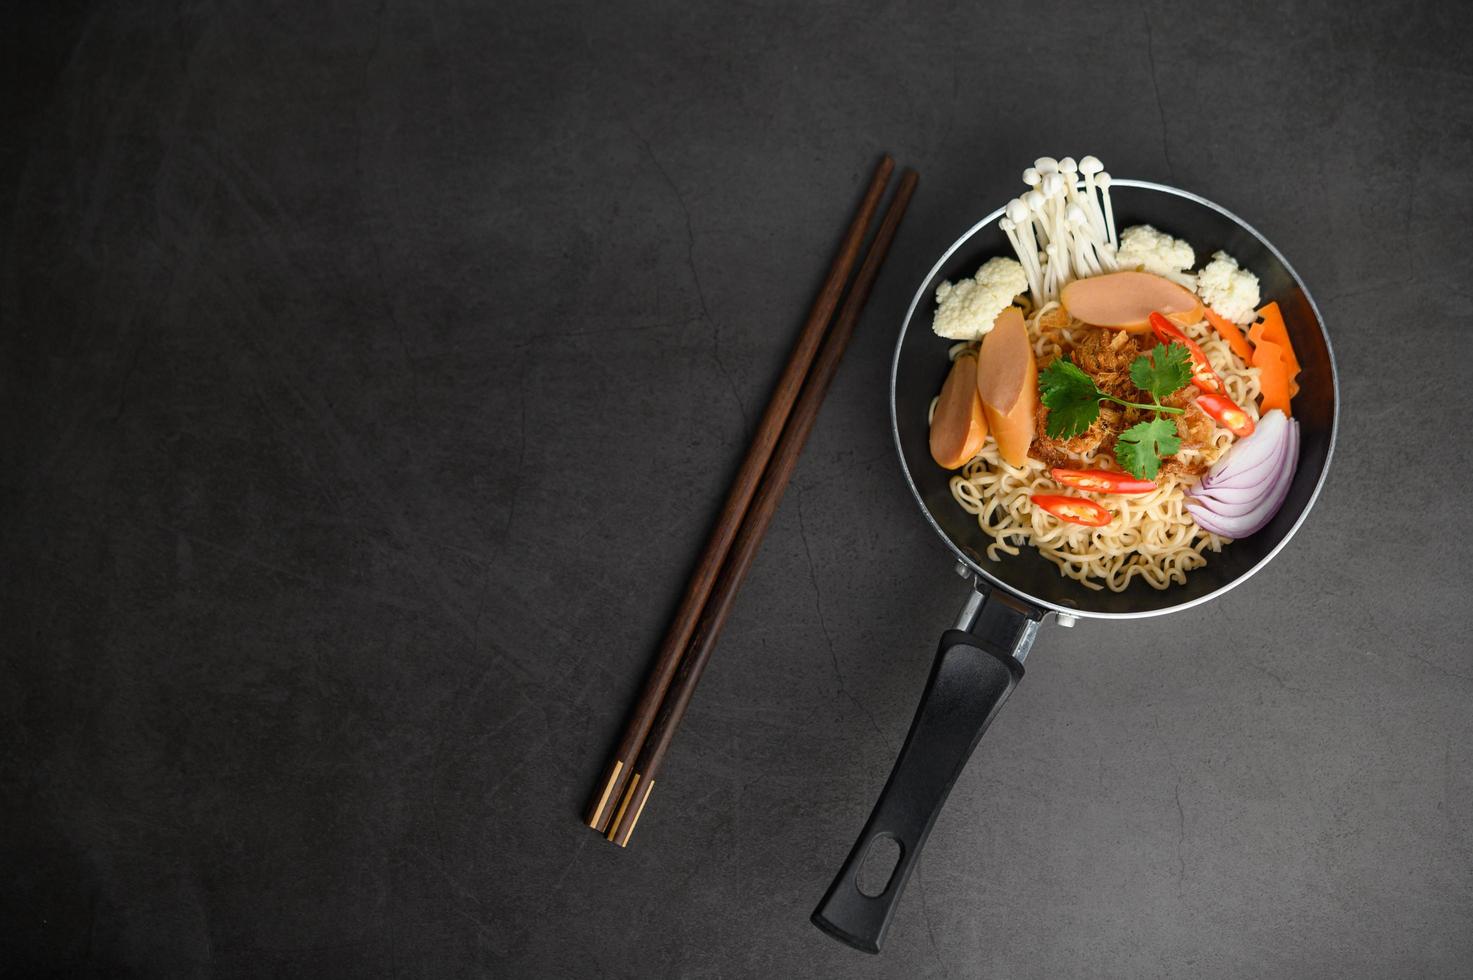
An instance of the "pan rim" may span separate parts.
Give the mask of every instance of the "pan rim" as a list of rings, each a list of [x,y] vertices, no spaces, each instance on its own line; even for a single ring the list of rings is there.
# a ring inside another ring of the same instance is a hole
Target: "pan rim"
[[[929,292],[928,286],[956,251],[1003,215],[1005,208],[998,208],[969,228],[941,255],[926,274],[907,309],[892,356],[889,387],[891,435],[906,484],[923,517],[956,558],[981,579],[1044,610],[1077,618],[1118,619],[1141,619],[1182,611],[1215,599],[1250,578],[1271,561],[1297,533],[1318,500],[1332,463],[1338,433],[1340,393],[1334,353],[1324,318],[1308,287],[1282,253],[1258,230],[1231,211],[1195,193],[1168,185],[1135,179],[1114,179],[1111,186],[1136,188],[1181,197],[1218,212],[1255,237],[1278,260],[1303,293],[1312,310],[1327,353],[1333,399],[1327,454],[1310,496],[1288,532],[1253,566],[1210,593],[1161,608],[1121,613],[1094,611],[1063,605],[1033,595],[999,578],[970,558],[941,527],[925,503],[907,466],[898,426],[897,403],[898,373],[904,342],[918,307]]]

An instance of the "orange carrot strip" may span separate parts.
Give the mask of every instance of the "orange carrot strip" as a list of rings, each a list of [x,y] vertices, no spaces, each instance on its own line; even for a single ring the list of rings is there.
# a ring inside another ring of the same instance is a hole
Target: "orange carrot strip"
[[[1229,345],[1233,352],[1241,358],[1245,365],[1252,365],[1253,350],[1241,331],[1235,324],[1218,314],[1210,308],[1204,308],[1205,316],[1218,333]]]
[[[1260,369],[1260,416],[1275,408],[1282,410],[1286,416],[1291,415],[1288,367],[1284,360],[1282,349],[1278,344],[1265,339],[1258,342],[1254,352],[1253,364]]]
[[[1278,346],[1286,366],[1288,387],[1291,397],[1298,392],[1297,376],[1300,372],[1301,367],[1294,352],[1280,308],[1276,302],[1270,302],[1257,311],[1261,320],[1249,329],[1249,336],[1255,343],[1266,340]]]

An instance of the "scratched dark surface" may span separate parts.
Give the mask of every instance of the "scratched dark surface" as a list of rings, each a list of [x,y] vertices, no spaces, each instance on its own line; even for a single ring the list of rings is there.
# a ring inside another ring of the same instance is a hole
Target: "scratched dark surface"
[[[1468,363],[1473,79],[1462,49],[1473,20],[1463,4],[1168,4],[815,4],[136,3],[31,5],[6,16],[0,141],[0,973],[6,976],[1359,977],[1473,975],[1473,642],[1468,620],[1470,387],[1446,369]],[[1345,411],[1339,451],[1319,508],[1271,567],[1211,606],[1162,619],[1046,632],[1019,689],[954,790],[879,959],[840,948],[806,921],[883,782],[961,584],[907,497],[887,439],[885,382],[892,337],[914,284],[962,228],[1015,190],[1018,171],[1037,155],[1090,152],[1116,172],[1198,189],[1245,216],[1286,252],[1321,301],[1339,357]],[[882,148],[922,172],[920,191],[790,490],[628,852],[594,838],[577,817],[865,174]]]

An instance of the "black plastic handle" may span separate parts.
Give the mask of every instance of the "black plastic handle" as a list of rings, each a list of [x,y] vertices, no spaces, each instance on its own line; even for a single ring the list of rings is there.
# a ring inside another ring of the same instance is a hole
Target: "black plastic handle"
[[[944,632],[923,696],[904,744],[879,799],[845,863],[811,917],[814,924],[838,940],[866,952],[878,954],[905,885],[948,794],[979,741],[1025,671],[1019,658],[1026,655],[1043,613],[996,592],[983,610],[976,633],[954,629]],[[859,875],[872,846],[883,837],[897,842],[901,853],[886,885],[872,897],[860,890]]]

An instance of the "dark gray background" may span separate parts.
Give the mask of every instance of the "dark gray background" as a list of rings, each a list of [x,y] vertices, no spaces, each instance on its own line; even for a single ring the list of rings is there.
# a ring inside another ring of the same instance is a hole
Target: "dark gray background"
[[[1473,661],[1468,620],[1469,301],[1473,79],[1463,54],[1473,19],[1461,4],[1152,3],[1135,6],[927,4],[57,3],[15,9],[6,17],[0,201],[0,795],[0,972],[171,976],[678,977],[1455,976],[1473,974]],[[1152,621],[1048,630],[1017,693],[955,789],[878,960],[839,947],[806,922],[885,776],[962,585],[906,495],[887,435],[885,381],[893,335],[915,284],[956,234],[1011,193],[1034,156],[1094,153],[1116,173],[1191,187],[1245,216],[1280,246],[1316,293],[1340,358],[1344,428],[1325,495],[1294,543],[1265,571],[1211,606]],[[858,335],[630,849],[618,852],[579,824],[581,809],[859,188],[882,149],[921,171],[921,187]]]

